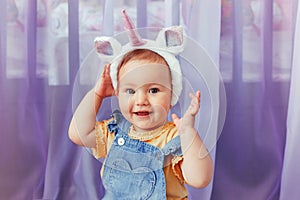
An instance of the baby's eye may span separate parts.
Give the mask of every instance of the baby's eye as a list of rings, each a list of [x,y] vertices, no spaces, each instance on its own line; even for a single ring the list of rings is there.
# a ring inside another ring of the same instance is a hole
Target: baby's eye
[[[128,89],[125,91],[129,94],[134,94],[136,92],[132,89]]]
[[[149,93],[151,93],[151,94],[159,92],[159,89],[157,88],[151,88],[150,90],[149,88]]]

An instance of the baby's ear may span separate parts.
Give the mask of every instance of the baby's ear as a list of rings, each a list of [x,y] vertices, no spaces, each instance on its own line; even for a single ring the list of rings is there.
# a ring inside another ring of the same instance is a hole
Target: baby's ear
[[[114,59],[117,54],[118,56],[120,52],[122,47],[120,43],[115,39],[111,37],[101,36],[103,37],[96,37],[94,40],[94,45],[97,53],[101,60],[105,61],[110,62]]]
[[[159,44],[160,47],[166,48],[167,51],[176,55],[180,53],[184,50],[185,40],[184,30],[182,26],[171,26],[173,27],[166,28],[161,30],[158,35],[156,40]]]

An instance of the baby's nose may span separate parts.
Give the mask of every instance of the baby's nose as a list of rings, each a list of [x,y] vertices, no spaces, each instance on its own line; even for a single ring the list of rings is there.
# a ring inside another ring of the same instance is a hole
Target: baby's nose
[[[135,100],[137,105],[147,105],[149,103],[148,98],[148,97],[147,93],[143,92],[144,91],[140,91],[136,93],[136,97]]]

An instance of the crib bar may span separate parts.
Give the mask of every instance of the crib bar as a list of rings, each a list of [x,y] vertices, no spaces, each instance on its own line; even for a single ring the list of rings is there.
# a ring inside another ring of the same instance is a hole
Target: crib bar
[[[37,0],[28,0],[27,3],[27,15],[25,32],[26,38],[25,36],[26,41],[27,51],[27,73],[30,83],[34,85],[34,84],[36,77],[37,61],[36,57],[37,43]]]
[[[166,21],[165,22],[165,26],[168,27],[174,25],[179,25],[180,23],[180,0],[165,0],[165,17]]]
[[[110,36],[114,34],[114,17],[113,13],[114,13],[113,7],[114,3],[114,0],[105,0],[105,2],[103,14],[103,31],[102,35]]]
[[[69,56],[68,55],[69,63],[69,82],[72,86],[73,84],[77,73],[79,69],[80,58],[79,51],[79,0],[71,0],[73,1],[68,3],[68,31],[69,35],[68,40],[69,44],[69,48],[68,52]]]
[[[6,41],[6,11],[6,1],[0,1],[0,85],[2,86],[5,84],[1,81],[5,81],[3,80],[6,79]]]
[[[262,29],[262,48],[263,52],[262,61],[262,68],[264,71],[264,79],[266,84],[272,83],[272,70],[273,62],[272,63],[273,46],[273,0],[266,0],[264,1],[263,2],[263,9],[262,14],[263,12]],[[266,85],[267,88],[271,85]]]
[[[148,23],[147,22],[147,0],[138,0],[137,3],[137,28],[140,28],[147,27]]]
[[[232,79],[234,83],[242,83],[242,76],[243,56],[243,14],[242,12],[243,8],[242,4],[243,2],[239,0],[233,0],[232,5],[233,3],[233,10],[232,15],[233,27],[232,31],[233,31],[232,35],[233,41],[233,53],[232,51],[233,58],[232,62],[233,64]],[[233,84],[238,87],[242,84]]]

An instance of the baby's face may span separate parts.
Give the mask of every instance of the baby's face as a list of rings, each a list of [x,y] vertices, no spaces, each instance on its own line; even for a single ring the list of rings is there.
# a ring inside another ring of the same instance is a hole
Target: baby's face
[[[132,123],[136,131],[143,132],[153,130],[161,126],[166,122],[168,113],[171,106],[172,89],[171,76],[168,66],[166,65],[156,63],[152,63],[142,60],[141,61],[133,60],[127,63],[120,69],[118,79],[118,89],[117,94],[121,111],[125,118]]]

